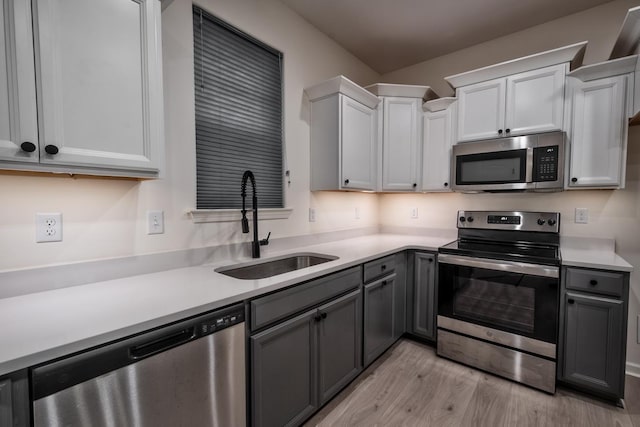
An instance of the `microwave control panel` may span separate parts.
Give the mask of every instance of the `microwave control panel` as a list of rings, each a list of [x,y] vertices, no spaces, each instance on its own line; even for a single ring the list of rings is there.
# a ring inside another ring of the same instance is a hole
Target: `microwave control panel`
[[[547,146],[534,148],[533,153],[533,182],[554,181],[558,180],[558,171],[559,147],[556,145],[552,146]]]

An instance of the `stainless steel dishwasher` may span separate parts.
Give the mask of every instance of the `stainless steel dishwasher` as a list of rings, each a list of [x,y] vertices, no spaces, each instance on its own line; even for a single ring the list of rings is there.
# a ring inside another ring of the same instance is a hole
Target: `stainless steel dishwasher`
[[[32,369],[34,426],[114,427],[246,426],[245,342],[244,305],[237,305],[145,333]]]

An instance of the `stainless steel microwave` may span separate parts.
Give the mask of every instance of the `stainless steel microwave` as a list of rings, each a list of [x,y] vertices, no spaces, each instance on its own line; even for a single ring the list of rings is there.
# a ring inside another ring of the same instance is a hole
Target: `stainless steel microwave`
[[[474,142],[460,143],[453,146],[452,153],[452,190],[462,192],[497,191],[561,191],[564,185],[564,161],[566,139],[564,131],[546,133],[515,137],[501,138]]]

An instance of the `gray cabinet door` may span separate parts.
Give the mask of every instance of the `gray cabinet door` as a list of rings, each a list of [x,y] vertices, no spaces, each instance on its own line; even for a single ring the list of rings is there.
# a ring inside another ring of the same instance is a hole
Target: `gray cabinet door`
[[[362,306],[361,291],[357,290],[319,308],[317,314],[320,318],[317,322],[318,338],[318,381],[320,405],[324,404],[354,378],[358,375],[362,368],[361,356],[362,340]]]
[[[564,306],[565,314],[563,339],[564,355],[562,379],[570,383],[617,397],[623,397],[624,377],[624,341],[627,337],[622,335],[626,331],[625,318],[625,306],[624,301],[570,292],[566,292],[564,300]]]
[[[364,366],[369,364],[389,347],[394,341],[394,296],[395,274],[393,274],[370,284],[364,286]]]
[[[394,309],[394,341],[406,332],[406,325],[407,281],[407,269],[406,252],[402,252],[395,255],[396,277],[394,285],[394,300],[395,304]]]
[[[27,427],[31,425],[29,387],[26,369],[0,377],[0,427]]]
[[[252,425],[257,426],[291,426],[299,424],[317,409],[318,402],[317,389],[317,356],[316,310],[312,310],[292,319],[277,325],[251,337],[250,342],[252,354],[251,367],[251,389]]]
[[[413,256],[413,311],[411,331],[414,334],[427,339],[435,340],[436,324],[436,299],[435,274],[436,268],[435,255],[431,253],[415,252]]]

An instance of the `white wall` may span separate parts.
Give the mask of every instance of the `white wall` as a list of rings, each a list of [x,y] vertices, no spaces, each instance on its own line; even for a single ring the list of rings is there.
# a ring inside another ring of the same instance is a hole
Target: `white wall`
[[[380,199],[380,220],[382,226],[408,226],[455,229],[457,209],[484,210],[492,209],[557,211],[561,213],[561,235],[615,238],[618,253],[640,270],[640,126],[629,128],[626,188],[622,190],[569,191],[550,194],[438,194],[412,195],[383,195]],[[628,9],[640,5],[639,1],[618,0],[589,10],[543,24],[532,28],[386,74],[382,78],[387,82],[430,85],[442,96],[454,94],[442,77],[585,40],[589,40],[584,63],[596,63],[607,59]],[[637,342],[637,317],[640,312],[640,272],[632,273],[628,335],[628,361],[638,365],[636,371],[640,374],[640,346]],[[575,207],[589,208],[589,224],[575,224],[573,220]],[[411,207],[419,207],[419,219],[410,219]]]
[[[241,235],[239,223],[194,224],[186,213],[195,207],[195,157],[192,31],[192,3],[187,0],[173,0],[162,13],[167,162],[164,179],[143,181],[36,174],[31,175],[7,173],[0,175],[0,271],[54,264],[201,247],[250,239],[250,235]],[[200,0],[198,5],[284,53],[284,129],[287,168],[291,170],[291,185],[286,186],[286,205],[295,209],[289,219],[260,221],[261,235],[271,231],[273,238],[378,225],[377,197],[371,194],[345,193],[310,194],[309,189],[309,143],[308,102],[302,93],[305,87],[341,73],[363,85],[378,81],[380,76],[276,0]],[[35,212],[62,212],[64,241],[58,243],[35,243]],[[165,211],[165,234],[148,236],[146,232],[145,212],[157,209]],[[308,223],[308,209],[311,205],[316,209],[317,222]],[[361,218],[355,220],[354,208],[359,207]]]

